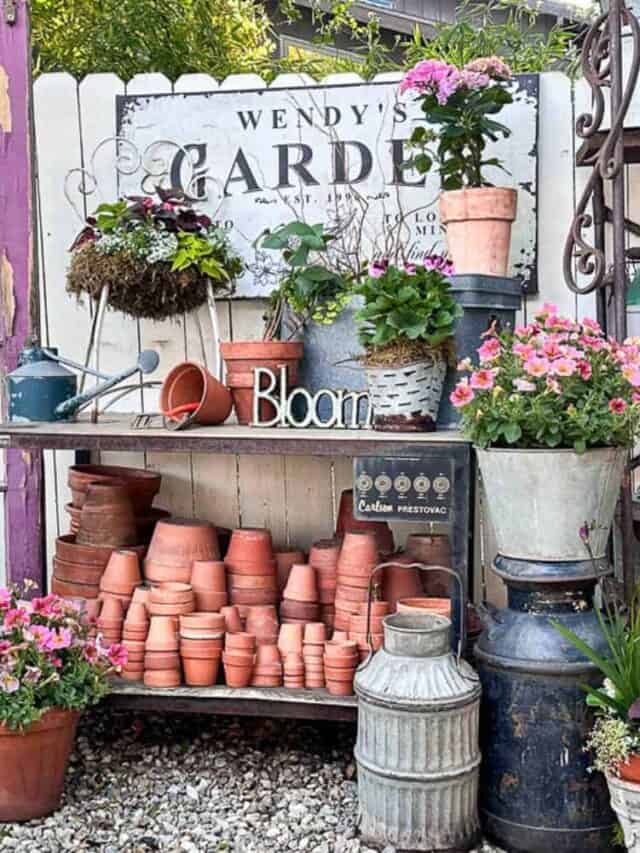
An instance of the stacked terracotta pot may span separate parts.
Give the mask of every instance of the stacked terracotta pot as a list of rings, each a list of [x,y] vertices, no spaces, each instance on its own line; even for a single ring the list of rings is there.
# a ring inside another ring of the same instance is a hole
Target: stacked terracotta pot
[[[325,686],[325,682],[323,656],[325,643],[327,639],[326,625],[322,622],[317,623],[309,623],[305,626],[303,642],[303,657],[305,676],[305,688],[321,688]]]
[[[284,659],[284,687],[290,689],[303,689],[305,686],[305,670],[304,661],[302,655],[296,652],[289,652]]]
[[[182,662],[185,684],[192,686],[211,686],[216,683],[224,641],[224,615],[217,613],[207,613],[203,612],[180,616],[180,655]]]
[[[368,601],[361,604],[359,615],[351,614],[349,621],[348,639],[355,642],[358,648],[359,657],[361,661],[367,657],[370,651],[376,651],[382,647],[383,641],[383,627],[382,620],[390,611],[389,603],[382,601],[371,601],[369,622],[367,626]],[[370,634],[371,644],[368,640],[368,629]]]
[[[283,667],[280,653],[276,645],[258,645],[257,647],[251,685],[257,687],[277,687],[282,686],[283,680]]]
[[[194,519],[170,518],[157,522],[144,563],[144,574],[146,579],[155,584],[170,582],[191,583],[192,569],[194,561],[218,561],[220,556],[216,529],[210,522]]]
[[[142,681],[144,674],[145,646],[149,625],[149,618],[146,607],[143,603],[132,601],[128,608],[122,631],[123,644],[126,648],[128,653],[128,660],[122,671],[122,678],[134,681]]]
[[[340,642],[331,641],[325,644],[324,663],[325,679],[328,692],[333,695],[345,696],[353,694],[353,683],[359,660],[359,656],[356,643],[352,641]]]
[[[334,626],[335,616],[335,599],[337,584],[337,568],[340,549],[340,544],[337,539],[324,539],[313,543],[309,556],[309,564],[314,568],[317,580],[320,608],[320,618],[330,631]]]
[[[68,598],[79,599],[94,599],[98,598],[100,580],[112,552],[112,548],[99,548],[77,545],[74,536],[68,535],[56,538],[56,554],[53,560],[52,592]]]
[[[233,531],[224,562],[227,570],[227,580],[230,602],[240,608],[241,617],[245,617],[249,606],[262,605],[275,605],[278,600],[277,571],[270,531],[262,528],[241,528]]]
[[[248,608],[245,623],[245,628],[247,632],[255,636],[257,645],[273,645],[277,644],[279,628],[278,618],[275,605],[255,605]]]
[[[397,603],[400,599],[418,597],[423,595],[423,581],[420,570],[416,568],[410,568],[402,564],[409,564],[417,561],[404,553],[393,556],[393,563],[400,564],[388,566],[384,569],[384,575],[382,579],[382,598],[390,604],[391,612],[395,611]]]
[[[380,554],[386,556],[392,554],[394,550],[393,534],[387,522],[356,519],[354,515],[354,499],[353,490],[344,490],[341,495],[338,510],[336,529],[336,537],[342,539],[347,532],[355,531],[370,532],[375,534]]]
[[[379,560],[378,549],[375,534],[367,531],[352,531],[345,534],[338,561],[337,585],[335,603],[335,629],[349,631],[349,620],[351,615],[359,615],[361,604],[367,600],[370,577]]]
[[[227,633],[225,637],[225,650],[222,656],[226,682],[229,687],[241,688],[249,686],[252,680],[256,649],[256,640],[254,636],[245,632]]]
[[[195,597],[196,610],[203,612],[216,612],[228,604],[225,567],[223,561],[201,560],[193,561],[190,581]]]
[[[244,628],[238,607],[234,605],[227,605],[229,606],[222,607],[220,612],[224,619],[226,633],[235,633],[242,632]]]
[[[283,623],[280,628],[278,639],[278,647],[283,663],[284,686],[290,688],[304,688],[304,662],[302,654],[303,648],[304,624],[297,623]]]
[[[410,534],[407,538],[405,545],[405,555],[413,561],[434,567],[439,566],[451,568],[451,548],[448,535],[440,535]],[[431,571],[422,573],[422,584],[425,594],[429,596],[445,598],[450,596],[450,576],[445,572]]]
[[[305,556],[304,552],[298,549],[293,549],[285,551],[277,551],[275,555],[277,570],[278,590],[281,595],[286,585],[291,567],[295,564],[300,564],[305,563]]]
[[[149,687],[167,688],[180,686],[181,681],[181,669],[179,651],[179,640],[177,628],[177,621],[174,617],[151,615],[149,629],[145,645],[144,672],[144,684]]]
[[[97,628],[103,639],[103,645],[109,645],[121,642],[124,617],[123,605],[119,599],[110,597],[103,600],[100,610],[100,614],[97,620]]]
[[[119,599],[126,610],[131,602],[135,588],[141,584],[141,576],[138,555],[134,550],[114,550],[111,555],[100,581],[100,590],[102,597],[114,597]]]
[[[283,624],[303,624],[319,620],[320,608],[318,590],[315,571],[310,564],[295,564],[291,568],[280,607],[280,616]]]
[[[172,617],[175,621],[182,615],[194,612],[195,608],[195,596],[189,583],[165,582],[152,587],[150,591],[148,608],[150,615]]]

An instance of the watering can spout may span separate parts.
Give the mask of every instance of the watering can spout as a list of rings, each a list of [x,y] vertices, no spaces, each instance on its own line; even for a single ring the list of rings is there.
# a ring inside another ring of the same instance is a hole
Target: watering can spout
[[[85,405],[103,394],[124,380],[138,372],[145,374],[153,372],[159,364],[159,354],[153,350],[145,350],[140,353],[136,364],[107,379],[86,392],[70,398],[59,404],[55,410],[55,419],[66,419],[72,416]]]

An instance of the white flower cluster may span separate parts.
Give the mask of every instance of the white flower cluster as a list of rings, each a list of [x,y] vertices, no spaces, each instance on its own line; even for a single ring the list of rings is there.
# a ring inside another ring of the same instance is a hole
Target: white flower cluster
[[[128,231],[119,230],[112,233],[102,235],[95,243],[96,249],[103,254],[112,254],[122,251],[126,252],[141,260],[154,263],[172,260],[178,248],[178,240],[175,234],[164,231],[139,227]]]
[[[178,240],[174,233],[156,231],[150,235],[147,251],[146,258],[149,263],[153,263],[172,260],[178,248]]]
[[[129,243],[126,238],[126,234],[122,233],[114,233],[112,234],[103,234],[95,243],[96,249],[103,254],[113,254],[119,251],[125,250],[129,248]]]

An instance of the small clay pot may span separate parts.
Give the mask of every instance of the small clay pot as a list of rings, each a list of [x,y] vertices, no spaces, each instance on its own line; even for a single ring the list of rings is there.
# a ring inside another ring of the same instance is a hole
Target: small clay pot
[[[180,629],[205,629],[216,632],[224,632],[225,628],[225,622],[224,615],[217,613],[196,613],[198,612],[180,617]]]
[[[150,603],[149,608],[150,615],[155,616],[174,616],[176,617],[194,612],[195,608],[195,597],[193,597],[191,601],[187,603],[175,604],[160,604],[153,602]]]
[[[164,573],[163,568],[173,567],[182,572],[186,569],[190,580],[193,561],[199,560],[219,560],[219,549],[216,529],[210,522],[194,519],[171,518],[157,522],[151,541],[145,563],[145,574],[149,579],[161,582],[167,578],[156,576]]]
[[[275,553],[277,569],[277,575],[278,589],[281,594],[286,585],[291,567],[295,564],[304,564],[305,560],[304,552],[300,550],[291,550],[287,551],[279,551]]]
[[[185,683],[190,686],[212,686],[216,683],[220,662],[220,657],[208,659],[186,657],[182,655],[182,664]]]
[[[382,587],[382,598],[389,603],[391,612],[395,612],[397,602],[402,599],[419,597],[423,596],[422,582],[419,569],[406,568],[402,566],[390,566],[385,568]],[[405,555],[399,555],[393,560],[400,563],[413,561]]]
[[[451,568],[451,548],[449,537],[445,535],[410,534],[407,538],[405,545],[406,557],[413,562],[422,563],[430,567],[439,566]],[[449,597],[451,578],[446,572],[431,571],[427,573],[421,573],[421,577],[424,594],[431,597]]]
[[[75,536],[71,535],[64,535],[59,537],[55,541],[56,553],[56,557],[67,562],[87,566],[104,569],[112,552],[112,548],[98,548],[91,546],[77,544]]]
[[[233,604],[252,606],[259,605],[276,604],[278,600],[278,594],[277,589],[269,590],[244,589],[240,590],[231,588],[230,593],[230,599]]]
[[[84,502],[84,497],[89,483],[116,478],[125,483],[136,514],[143,514],[151,509],[154,498],[160,489],[161,481],[161,475],[147,470],[116,466],[90,465],[76,465],[68,468],[68,483],[71,490],[74,507],[81,508]]]
[[[348,631],[335,630],[334,631],[331,637],[331,644],[334,645],[348,641]]]
[[[366,616],[355,615],[351,614],[349,622],[349,635],[352,640],[351,634],[361,634],[366,635],[368,630],[373,634],[378,634],[382,633],[382,617],[371,618],[368,625]]]
[[[228,633],[235,633],[243,631],[243,627],[238,608],[232,605],[221,607],[220,613],[223,615],[225,624],[225,631]]]
[[[227,576],[232,575],[236,576],[267,577],[272,578],[277,586],[277,565],[275,559],[269,560],[235,560],[231,561],[225,558],[225,565],[227,572]]]
[[[335,598],[338,599],[346,596],[354,600],[361,601],[366,600],[368,591],[371,574],[369,572],[358,575],[353,575],[343,572],[338,575],[338,584],[335,593]]]
[[[143,681],[144,673],[144,668],[137,668],[134,670],[130,670],[126,668],[123,668],[120,674],[120,676],[123,680],[133,682],[138,682]]]
[[[252,590],[277,591],[277,581],[275,575],[265,575],[261,576],[249,575],[238,575],[230,571],[228,575],[229,583],[229,587],[232,594],[237,591],[248,590]]]
[[[135,551],[123,550],[114,550],[110,557],[101,580],[101,588],[109,591],[132,594],[134,588],[142,582],[138,556]]]
[[[318,602],[318,594],[316,576],[313,567],[307,564],[294,564],[291,568],[287,584],[283,592],[284,599],[300,602]]]
[[[371,601],[370,614],[372,619],[381,619],[385,616],[390,613],[390,606],[388,602],[382,601]],[[368,602],[364,601],[360,607],[360,615],[366,618],[368,610]]]
[[[216,658],[220,659],[222,654],[222,642],[213,640],[209,641],[205,640],[192,640],[181,638],[180,643],[180,653],[183,657],[187,657],[195,659],[211,659]]]
[[[111,596],[103,596],[100,618],[100,622],[117,622],[122,623],[124,618],[124,610],[121,602],[118,598]]]
[[[142,653],[144,656],[145,648],[145,641],[123,640],[123,645],[132,653]]]
[[[133,507],[125,485],[118,485],[98,483],[90,483],[87,489],[82,509],[80,523],[76,539],[77,543],[83,545],[94,545],[100,547],[120,548],[137,544],[137,535]]]
[[[192,413],[193,420],[200,425],[216,425],[224,423],[232,410],[232,398],[229,389],[218,380],[203,366],[194,362],[182,362],[175,366],[164,380],[160,393],[160,410],[166,414],[186,404],[196,403],[197,407]]]
[[[354,515],[354,500],[353,489],[342,491],[337,515],[336,536],[343,539],[347,531],[360,531],[371,532],[375,534],[381,554],[391,554],[394,550],[393,535],[387,523],[356,519]]]
[[[226,581],[225,565],[223,561],[203,560],[197,560],[192,563],[191,582],[192,587],[204,592],[226,593],[227,588]]]
[[[224,641],[224,633],[210,629],[200,628],[193,629],[183,628],[180,633],[181,638],[199,641],[219,641],[221,648]]]
[[[149,632],[147,637],[146,646],[146,651],[168,652],[177,651],[179,644],[177,630],[177,623],[175,619],[170,617],[153,615],[150,620]]]
[[[311,644],[317,644],[324,645],[327,639],[326,627],[323,623],[320,622],[316,623],[308,623],[305,627],[303,639],[303,643],[306,645]]]
[[[225,676],[225,680],[228,686],[233,687],[240,688],[249,686],[252,678],[253,668],[253,662],[240,665],[236,665],[223,655],[223,663]]]
[[[309,555],[309,564],[318,570],[326,570],[335,572],[337,565],[340,549],[340,543],[335,539],[324,539],[313,542]]]
[[[354,691],[353,686],[353,681],[338,681],[327,678],[326,681],[326,686],[327,690],[331,695],[342,696],[346,696],[353,695]]]
[[[210,592],[201,590],[195,587],[194,592],[196,604],[196,610],[199,612],[216,612],[228,605],[228,597],[227,593]]]
[[[134,589],[132,600],[132,602],[143,604],[146,608],[150,600],[150,595],[151,591],[150,587],[139,586]]]
[[[277,646],[283,659],[290,653],[296,653],[301,654],[303,645],[303,626],[296,624],[283,624],[280,628],[278,639]]]
[[[336,593],[335,606],[338,607],[338,602],[343,601],[354,603],[356,608],[354,612],[358,612],[360,607],[361,602],[366,601],[368,597],[368,580],[365,585],[359,586],[352,586],[340,581]]]
[[[76,563],[70,563],[54,556],[53,563],[54,573],[59,580],[64,582],[76,584],[82,584],[90,586],[99,586],[103,573],[103,569],[99,567],[87,566]]]
[[[236,632],[234,633],[227,633],[225,636],[225,649],[230,650],[240,650],[253,653],[256,647],[256,639],[254,635],[246,632]]]
[[[346,654],[354,654],[357,650],[357,645],[355,641],[351,640],[332,640],[325,643],[325,654],[330,657],[337,656],[342,656]]]
[[[276,688],[282,686],[282,677],[277,675],[260,675],[255,673],[255,670],[251,682],[251,687],[263,687],[270,688],[268,687]]]
[[[126,622],[125,622],[122,629],[122,639],[136,642],[140,641],[145,642],[147,637],[147,628],[141,631],[135,631],[131,629],[126,627]]]
[[[254,562],[263,564],[273,560],[273,547],[270,531],[265,528],[240,528],[233,531],[225,559],[225,563],[233,564],[235,560],[240,562]]]
[[[397,601],[396,608],[397,612],[402,613],[429,613],[444,616],[451,619],[451,600],[447,598],[423,597],[414,597],[412,598],[404,598]]]
[[[190,564],[176,565],[165,565],[145,558],[144,563],[143,572],[146,580],[155,585],[168,582],[173,582],[190,583],[191,573],[191,568]]]
[[[151,588],[150,599],[151,603],[165,604],[184,603],[189,603],[193,597],[193,591],[190,584],[179,582],[163,582]]]
[[[143,681],[146,687],[167,688],[178,687],[181,683],[181,673],[179,669],[168,669],[166,670],[145,670]]]
[[[132,599],[132,601],[127,611],[125,619],[125,627],[139,627],[146,630],[149,622],[149,616],[145,605]]]
[[[276,609],[274,605],[259,606],[249,607],[246,619],[245,627],[247,632],[254,635],[258,645],[276,643],[279,629],[278,619]]]
[[[298,619],[306,621],[317,621],[319,614],[319,603],[315,603],[294,601],[287,599],[283,599],[280,608],[281,617],[288,618]]]
[[[309,645],[305,644],[303,647],[303,657],[306,663],[308,661],[314,662],[323,658],[324,652],[324,644],[320,645]]]
[[[280,667],[282,664],[280,652],[277,645],[259,645],[257,648],[255,662],[256,668],[261,668],[267,666],[276,665]]]
[[[54,573],[51,583],[51,589],[53,593],[67,599],[84,598],[89,599],[98,597],[100,591],[98,585],[75,583],[64,581],[59,578]]]
[[[146,652],[144,658],[144,666],[146,670],[178,670],[180,667],[180,655],[176,652],[169,652],[165,653],[159,652]]]

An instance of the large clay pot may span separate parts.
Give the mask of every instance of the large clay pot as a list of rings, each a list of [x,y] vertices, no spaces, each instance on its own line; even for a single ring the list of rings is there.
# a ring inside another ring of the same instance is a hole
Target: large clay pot
[[[77,544],[90,546],[120,548],[137,544],[137,533],[132,503],[125,485],[90,483],[87,488],[81,514],[80,525],[76,538]]]
[[[56,810],[60,804],[67,762],[73,746],[79,713],[60,709],[52,709],[44,714],[40,720],[28,727],[23,734],[0,725],[0,822],[25,821],[46,816]]]
[[[266,367],[272,369],[278,377],[281,365],[287,367],[289,387],[296,384],[298,363],[303,354],[303,343],[291,341],[243,341],[220,343],[220,349],[226,365],[227,373],[226,380],[233,397],[239,423],[246,424],[252,420],[253,394],[252,387],[247,388],[247,374],[251,374],[256,367]],[[236,386],[235,376],[238,376],[238,382]]]
[[[202,425],[215,425],[223,423],[229,416],[232,406],[232,398],[229,389],[215,378],[202,365],[192,362],[182,362],[174,367],[165,379],[160,392],[160,410],[166,414],[187,405],[198,404],[191,414],[195,422]]]
[[[295,564],[300,564],[305,562],[305,554],[300,550],[291,550],[289,551],[279,551],[275,553],[277,569],[278,590],[281,594],[286,585],[291,567]]]
[[[80,509],[84,502],[84,497],[89,483],[116,478],[125,482],[136,514],[144,515],[150,511],[154,499],[160,488],[161,480],[161,475],[147,470],[116,466],[94,465],[72,465],[68,470],[68,483],[72,493],[73,505]]]
[[[446,230],[447,247],[457,274],[470,274],[506,276],[508,271],[512,221],[516,218],[517,194],[516,189],[495,187],[481,187],[442,192],[440,196],[440,219]]]
[[[382,588],[382,598],[389,603],[391,611],[395,611],[398,600],[420,597],[424,594],[419,570],[415,568],[411,569],[403,566],[391,566],[385,567]],[[402,555],[394,559],[400,563],[404,562],[411,563],[411,559]]]
[[[215,561],[211,560],[195,560],[192,565],[192,571],[190,581],[194,591],[209,592],[226,593],[226,578],[224,562],[219,560]]]
[[[283,592],[283,598],[290,601],[314,603],[318,602],[318,592],[315,571],[312,566],[305,564],[292,565],[287,584]]]
[[[138,556],[134,551],[122,550],[114,550],[110,557],[100,582],[101,589],[108,592],[131,595],[135,587],[141,583],[141,577]]]
[[[157,583],[170,581],[189,583],[191,579],[192,565],[195,560],[220,560],[216,529],[210,522],[194,519],[171,518],[159,521],[156,525],[144,565],[144,572],[147,579]]]

